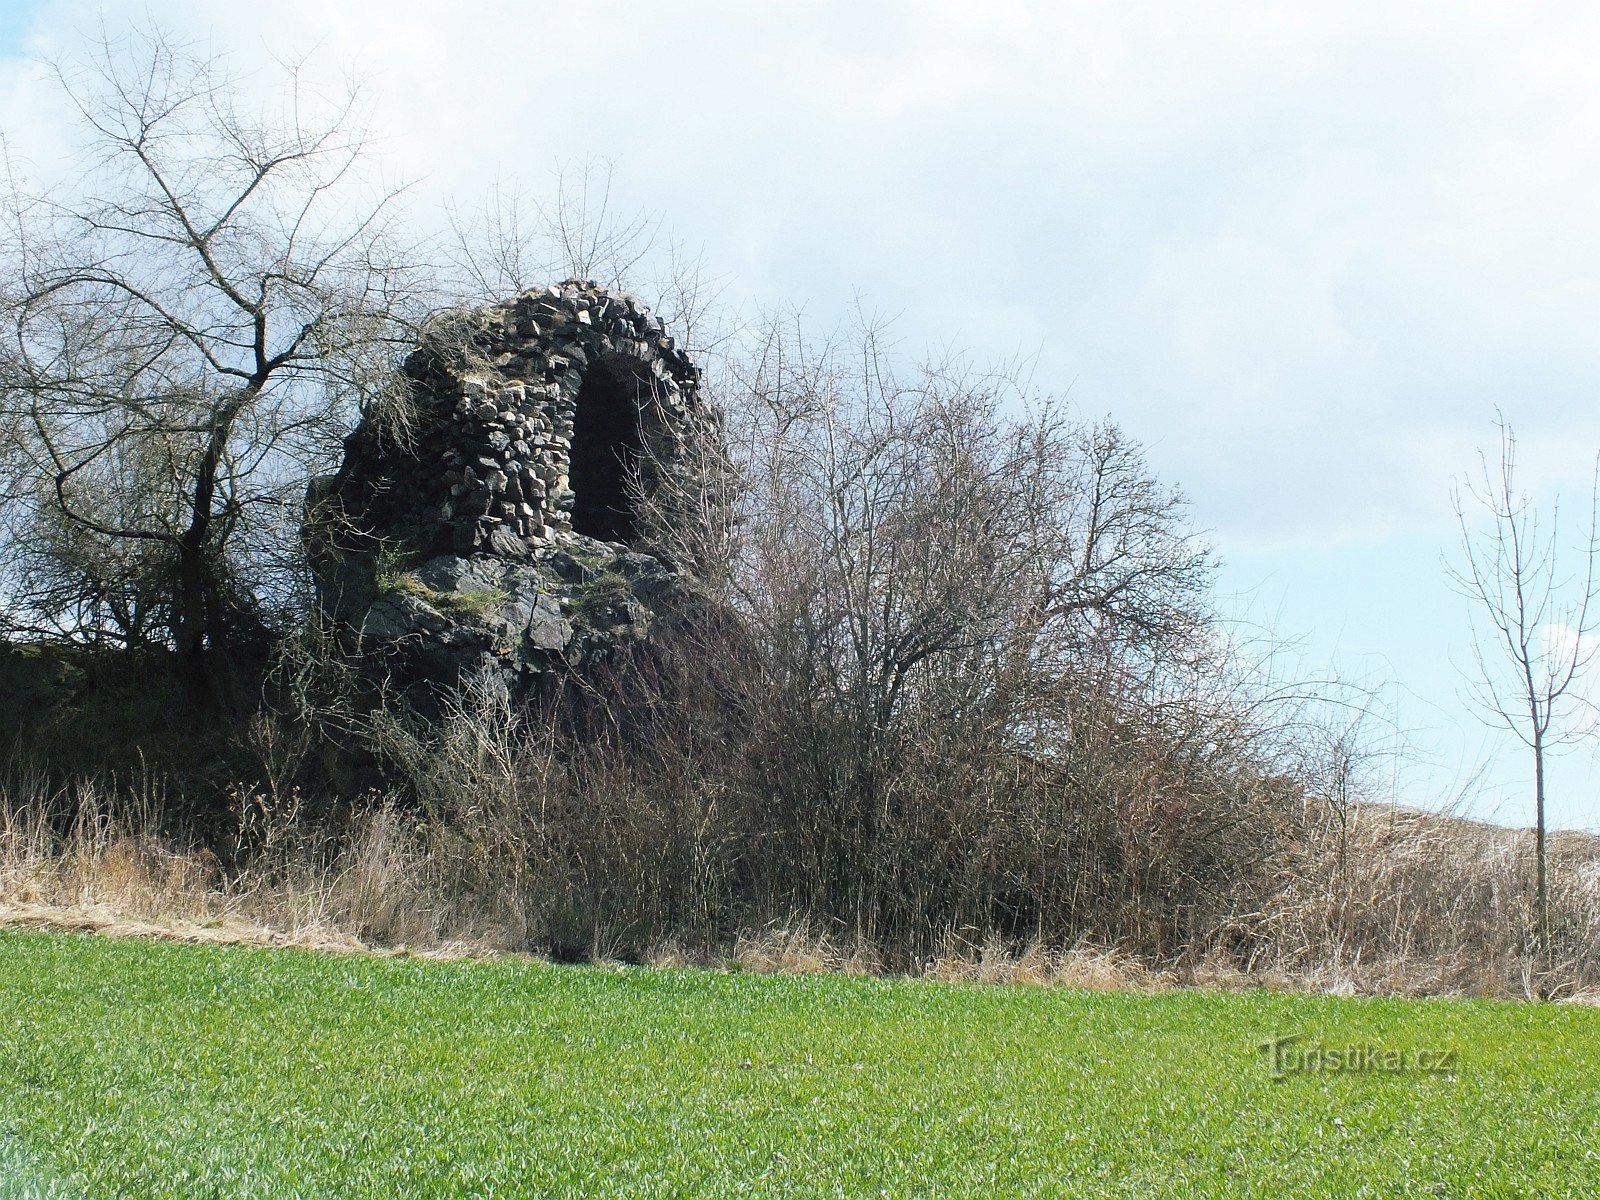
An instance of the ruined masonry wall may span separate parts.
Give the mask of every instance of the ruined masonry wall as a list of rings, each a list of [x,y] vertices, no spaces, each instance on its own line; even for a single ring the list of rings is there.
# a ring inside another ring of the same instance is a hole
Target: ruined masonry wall
[[[360,529],[401,535],[413,551],[522,557],[572,540],[571,451],[577,398],[588,374],[598,369],[640,397],[636,413],[643,452],[638,462],[639,483],[647,501],[692,493],[700,485],[687,450],[697,438],[717,436],[715,413],[699,397],[699,373],[647,308],[633,297],[572,280],[442,320],[406,362],[416,414],[415,428],[403,453],[364,421],[347,443],[345,464],[334,484],[348,518]]]

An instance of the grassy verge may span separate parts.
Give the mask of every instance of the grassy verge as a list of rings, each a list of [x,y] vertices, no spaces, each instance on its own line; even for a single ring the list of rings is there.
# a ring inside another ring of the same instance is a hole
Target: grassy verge
[[[828,976],[760,976],[692,970],[557,967],[519,961],[446,962],[3,931],[0,945],[0,1195],[25,1196],[997,1196],[1590,1196],[1600,1192],[1600,1011],[1581,1007],[1460,1000],[1413,1001],[1174,991],[1147,995]],[[1378,1056],[1358,1071],[1302,1070],[1274,1080],[1261,1041],[1301,1033],[1289,1065],[1310,1066],[1314,1049],[1369,1045]],[[1417,1051],[1455,1052],[1453,1072],[1418,1070]],[[1388,1053],[1407,1055],[1404,1070],[1380,1070]]]

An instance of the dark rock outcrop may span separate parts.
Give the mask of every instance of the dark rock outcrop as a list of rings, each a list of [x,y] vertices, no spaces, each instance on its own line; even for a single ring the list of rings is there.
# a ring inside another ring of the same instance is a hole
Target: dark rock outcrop
[[[308,500],[308,533],[321,606],[355,645],[405,688],[450,686],[485,670],[499,675],[515,695],[524,695],[560,666],[580,666],[644,639],[695,604],[698,588],[692,569],[663,551],[662,531],[704,517],[708,490],[717,486],[702,470],[721,438],[720,421],[701,395],[699,372],[637,299],[586,283],[571,282],[524,293],[504,303],[439,319],[404,365],[406,392],[396,403],[368,414],[347,440],[340,472],[313,484]]]
[[[25,730],[30,723],[70,714],[72,703],[83,689],[84,673],[78,659],[85,655],[71,647],[47,643],[13,644],[0,637],[0,728],[12,731]]]

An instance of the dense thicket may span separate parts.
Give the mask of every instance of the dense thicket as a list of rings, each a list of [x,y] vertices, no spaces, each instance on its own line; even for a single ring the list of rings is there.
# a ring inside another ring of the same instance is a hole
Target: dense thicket
[[[904,369],[867,334],[817,344],[793,326],[771,324],[721,357],[718,388],[731,434],[722,495],[736,499],[694,550],[720,615],[572,679],[543,707],[513,707],[491,686],[467,689],[428,719],[408,711],[342,653],[307,608],[301,633],[282,636],[244,711],[188,706],[171,646],[84,650],[73,700],[32,725],[21,749],[55,776],[152,769],[167,778],[170,816],[244,865],[258,843],[240,830],[241,813],[291,813],[332,837],[361,810],[394,803],[427,826],[438,852],[467,872],[454,884],[467,894],[513,896],[528,943],[575,954],[602,945],[641,947],[673,936],[715,946],[762,922],[800,920],[909,963],[955,938],[1104,939],[1162,954],[1251,935],[1243,917],[1260,907],[1307,808],[1292,743],[1267,723],[1233,666],[1207,602],[1210,553],[1188,526],[1181,496],[1154,480],[1139,451],[1118,429],[1009,392],[1007,380],[948,369]]]

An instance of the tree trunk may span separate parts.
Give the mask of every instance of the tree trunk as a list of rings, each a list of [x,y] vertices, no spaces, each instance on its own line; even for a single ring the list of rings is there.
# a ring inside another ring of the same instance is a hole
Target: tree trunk
[[[221,598],[217,593],[220,581],[213,566],[211,542],[219,472],[234,420],[246,402],[259,393],[260,382],[253,382],[214,414],[207,442],[194,471],[189,524],[179,541],[179,583],[174,625],[179,668],[196,699],[208,701],[216,699],[215,681],[211,669],[212,652],[225,650],[226,631],[220,628]]]
[[[1543,738],[1537,736],[1534,744],[1536,817],[1535,872],[1535,900],[1536,950],[1540,973],[1547,976],[1553,966],[1553,953],[1549,916],[1547,878],[1545,768]],[[1539,991],[1541,998],[1548,998],[1546,980],[1540,980]]]
[[[208,692],[207,636],[211,622],[209,618],[211,584],[204,546],[185,536],[178,545],[177,581],[173,618],[174,643],[178,668],[185,685],[196,699],[203,699]]]

